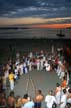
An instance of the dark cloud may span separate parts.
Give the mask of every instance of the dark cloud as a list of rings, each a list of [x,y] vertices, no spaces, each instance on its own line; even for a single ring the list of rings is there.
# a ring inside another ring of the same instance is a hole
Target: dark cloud
[[[23,8],[31,6],[34,6],[36,2],[34,1],[36,0],[0,0],[0,8],[1,12],[0,10],[0,15],[6,13],[11,12],[9,11],[13,11],[19,8]]]
[[[27,17],[31,16],[35,17],[35,16],[47,18],[60,17],[67,17],[71,16],[71,0],[0,0],[0,16],[7,17]]]

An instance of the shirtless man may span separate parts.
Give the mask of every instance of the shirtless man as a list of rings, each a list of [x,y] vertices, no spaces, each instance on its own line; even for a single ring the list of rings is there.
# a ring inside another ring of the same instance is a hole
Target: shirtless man
[[[23,107],[24,105],[24,104],[28,102],[28,94],[25,94],[23,98],[21,99],[22,105]]]
[[[41,102],[43,101],[44,97],[41,90],[37,90],[36,93],[36,95],[34,101],[35,103],[34,108],[41,108]]]
[[[14,95],[14,91],[11,91],[9,97],[7,99],[8,108],[15,108],[15,101],[16,103]]]

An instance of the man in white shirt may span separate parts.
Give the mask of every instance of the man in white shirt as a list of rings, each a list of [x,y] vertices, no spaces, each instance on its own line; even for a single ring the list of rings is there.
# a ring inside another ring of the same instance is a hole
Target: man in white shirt
[[[60,102],[61,92],[61,87],[59,83],[56,83],[55,96],[55,97],[57,101],[58,106]]]
[[[50,71],[50,65],[46,59],[44,66],[46,71]]]
[[[67,94],[66,89],[63,89],[63,95],[62,95],[60,104],[60,108],[65,108],[66,107],[67,99]]]
[[[46,106],[46,108],[52,108],[53,103],[55,102],[56,104],[56,100],[54,96],[53,95],[53,91],[51,89],[48,94],[45,98]]]

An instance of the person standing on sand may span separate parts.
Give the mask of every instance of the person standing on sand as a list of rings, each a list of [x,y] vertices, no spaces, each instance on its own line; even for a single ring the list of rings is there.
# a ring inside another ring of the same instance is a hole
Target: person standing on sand
[[[14,91],[11,91],[7,99],[7,102],[8,108],[15,108],[15,104],[16,100],[14,95]]]
[[[45,98],[46,108],[54,108],[52,107],[54,103],[58,104],[57,103],[55,96],[53,95],[53,91],[51,89],[48,94],[47,94]]]
[[[12,71],[12,69],[9,73],[9,76],[10,88],[13,92],[14,89],[14,75]]]
[[[35,102],[34,108],[41,108],[41,103],[44,99],[44,97],[41,90],[37,90],[36,93],[36,95],[34,99],[34,104]]]
[[[57,105],[59,105],[61,96],[61,89],[62,91],[60,84],[58,83],[56,83],[55,93],[55,97],[57,101]]]

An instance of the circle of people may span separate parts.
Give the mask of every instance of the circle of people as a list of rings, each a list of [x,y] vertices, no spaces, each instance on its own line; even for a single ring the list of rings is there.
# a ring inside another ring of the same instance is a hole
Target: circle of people
[[[3,87],[0,86],[1,89],[0,88],[0,95],[1,93],[0,102],[0,108],[7,108],[5,107],[12,108],[41,108],[41,104],[44,100],[45,102],[45,104],[46,108],[55,108],[57,107],[62,108],[66,108],[67,105],[71,105],[71,89],[69,83],[69,76],[68,74],[65,60],[59,58],[61,57],[57,55],[54,56],[56,57],[54,57],[51,55],[44,54],[42,50],[39,55],[38,53],[37,55],[37,52],[34,57],[34,55],[31,51],[28,55],[29,56],[23,56],[22,61],[20,59],[20,55],[18,52],[16,55],[16,59],[14,63],[13,64],[11,59],[9,59],[7,64],[3,66],[3,72],[4,70],[3,74],[4,74],[2,78]],[[57,83],[56,82],[56,87],[54,91],[53,90],[49,90],[49,91],[45,97],[44,96],[41,90],[38,90],[36,91],[34,99],[31,99],[31,97],[27,95],[29,94],[24,94],[23,98],[19,97],[21,96],[16,96],[15,98],[14,93],[14,89],[15,85],[14,83],[18,81],[21,75],[26,74],[34,69],[37,69],[37,71],[45,69],[46,72],[49,72],[53,70],[55,71],[57,75],[61,80],[61,84]],[[9,80],[10,86],[10,90],[11,90],[10,94],[7,98],[7,100],[4,92],[3,94],[1,90],[2,89],[4,90],[7,89],[7,80]],[[1,104],[2,102],[2,98],[4,100],[3,102],[5,103]],[[1,81],[0,79],[0,83],[1,85]]]

